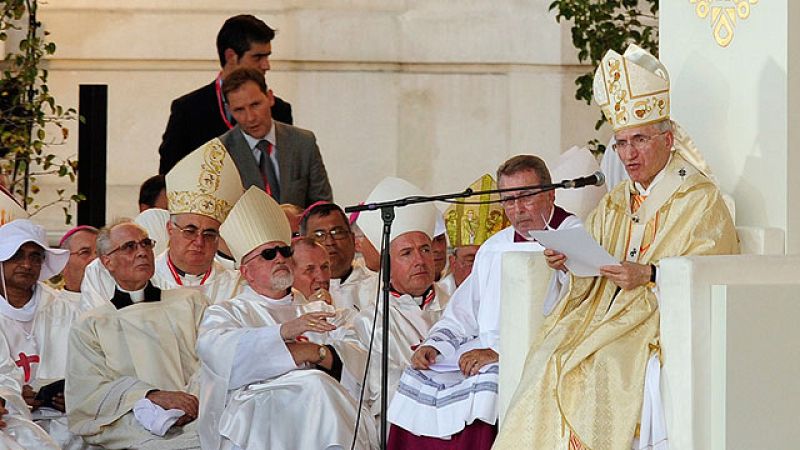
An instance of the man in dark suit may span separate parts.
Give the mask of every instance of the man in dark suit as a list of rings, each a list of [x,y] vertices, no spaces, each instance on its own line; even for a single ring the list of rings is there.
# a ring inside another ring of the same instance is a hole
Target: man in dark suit
[[[232,115],[238,124],[220,137],[238,169],[245,189],[253,185],[265,190],[280,203],[291,203],[304,208],[317,201],[332,201],[332,192],[323,161],[313,133],[272,119],[271,108],[274,102],[274,96],[258,70],[247,68],[241,68],[233,71],[226,79],[223,88],[223,94],[227,101]]]
[[[227,19],[217,35],[217,50],[222,70],[214,81],[173,101],[171,107],[171,113],[159,149],[160,157],[159,174],[165,174],[181,159],[192,151],[213,138],[219,136],[232,128],[235,122],[222,95],[221,88],[226,77],[237,67],[250,67],[258,70],[264,75],[270,68],[271,41],[275,35],[275,31],[259,19],[251,15],[238,15]],[[275,102],[272,108],[272,115],[275,119],[289,124],[293,123],[290,104],[275,96]]]

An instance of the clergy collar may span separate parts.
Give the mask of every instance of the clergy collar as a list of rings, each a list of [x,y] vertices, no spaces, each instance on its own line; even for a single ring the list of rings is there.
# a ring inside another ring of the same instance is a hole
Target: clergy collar
[[[266,135],[260,138],[256,138],[248,134],[241,130],[243,136],[251,150],[255,149],[259,141],[263,140],[267,140],[271,145],[272,143],[273,148],[277,147],[276,143],[275,130],[275,125],[273,119],[270,129]]]
[[[34,319],[37,309],[41,293],[41,289],[38,288],[38,282],[33,286],[33,291],[30,300],[21,308],[16,308],[9,304],[4,296],[0,295],[0,314],[10,319],[20,322],[29,322]]]
[[[113,297],[111,298],[111,302],[118,310],[134,304],[142,302],[153,302],[161,300],[161,290],[148,281],[144,288],[136,291],[126,291],[116,284]]]
[[[670,152],[670,155],[666,164],[661,170],[654,178],[647,188],[646,188],[641,184],[637,182],[633,182],[634,190],[633,194],[644,195],[644,196],[648,195],[653,189],[656,184],[664,178],[666,170],[670,163],[673,157],[673,152]]]

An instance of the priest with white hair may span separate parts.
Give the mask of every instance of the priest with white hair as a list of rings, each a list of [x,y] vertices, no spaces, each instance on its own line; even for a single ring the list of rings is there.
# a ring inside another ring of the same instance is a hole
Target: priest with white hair
[[[79,313],[73,303],[59,300],[55,291],[42,282],[60,272],[69,258],[68,251],[49,248],[43,228],[25,219],[17,219],[0,227],[0,448],[38,448],[47,449],[74,444],[80,446],[80,440],[70,435],[66,426],[63,382],[67,357],[66,344],[70,326]],[[54,433],[57,443],[47,436],[43,429],[31,422],[31,410],[41,419],[40,424]]]
[[[209,307],[202,322],[197,349],[203,364],[202,379],[200,435],[204,449],[318,449],[349,448],[354,435],[359,410],[357,398],[353,394],[363,376],[366,354],[350,336],[353,332],[337,321],[337,314],[322,300],[308,304],[290,288],[293,281],[291,231],[286,216],[274,199],[256,187],[251,187],[238,201],[220,230],[248,284],[236,297]],[[355,449],[374,448],[377,440],[373,419],[366,412],[361,415]]]
[[[544,323],[531,347],[520,382],[495,445],[495,449],[558,448],[605,450],[667,450],[669,446],[661,401],[659,381],[662,359],[659,323],[660,261],[668,257],[732,254],[739,253],[736,230],[724,200],[688,136],[670,119],[670,84],[668,70],[657,58],[633,44],[622,54],[609,49],[596,69],[593,88],[595,99],[614,129],[613,151],[617,153],[630,179],[616,185],[585,220],[588,233],[620,263],[599,267],[599,276],[581,277],[568,271],[566,256],[551,248],[544,252],[549,267],[569,275],[567,293]]]
[[[97,239],[98,258],[113,280],[113,293],[91,300],[96,306],[81,316],[70,330],[65,392],[70,430],[89,443],[109,449],[186,449],[199,448],[199,440],[195,428],[199,410],[195,377],[199,364],[195,351],[197,329],[208,301],[200,292],[185,288],[161,290],[150,281],[154,271],[153,241],[142,227],[130,221],[121,220],[101,229]]]

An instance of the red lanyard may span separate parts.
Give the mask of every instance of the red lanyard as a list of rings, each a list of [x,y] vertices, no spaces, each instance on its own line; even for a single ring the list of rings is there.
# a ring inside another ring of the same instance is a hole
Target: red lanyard
[[[172,262],[170,257],[167,255],[167,264],[170,271],[174,279],[179,286],[183,286],[183,283],[179,274],[178,273],[176,268]],[[200,282],[200,286],[204,285],[211,273],[213,268],[213,262],[211,267],[210,267],[203,277]]]
[[[225,106],[223,97],[222,92],[222,82],[221,71],[215,81],[215,88],[220,114],[222,119],[228,128],[229,129],[233,128],[233,124],[229,120],[225,111]]]

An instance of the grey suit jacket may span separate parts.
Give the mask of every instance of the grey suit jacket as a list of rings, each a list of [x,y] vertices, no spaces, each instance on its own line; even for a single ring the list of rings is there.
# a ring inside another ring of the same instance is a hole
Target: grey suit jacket
[[[280,188],[281,194],[278,203],[291,203],[304,208],[319,200],[332,201],[332,191],[324,164],[314,134],[310,131],[272,120],[275,131]],[[245,189],[253,185],[265,190],[264,182],[256,160],[238,125],[220,136],[221,141],[231,156],[238,169]]]

